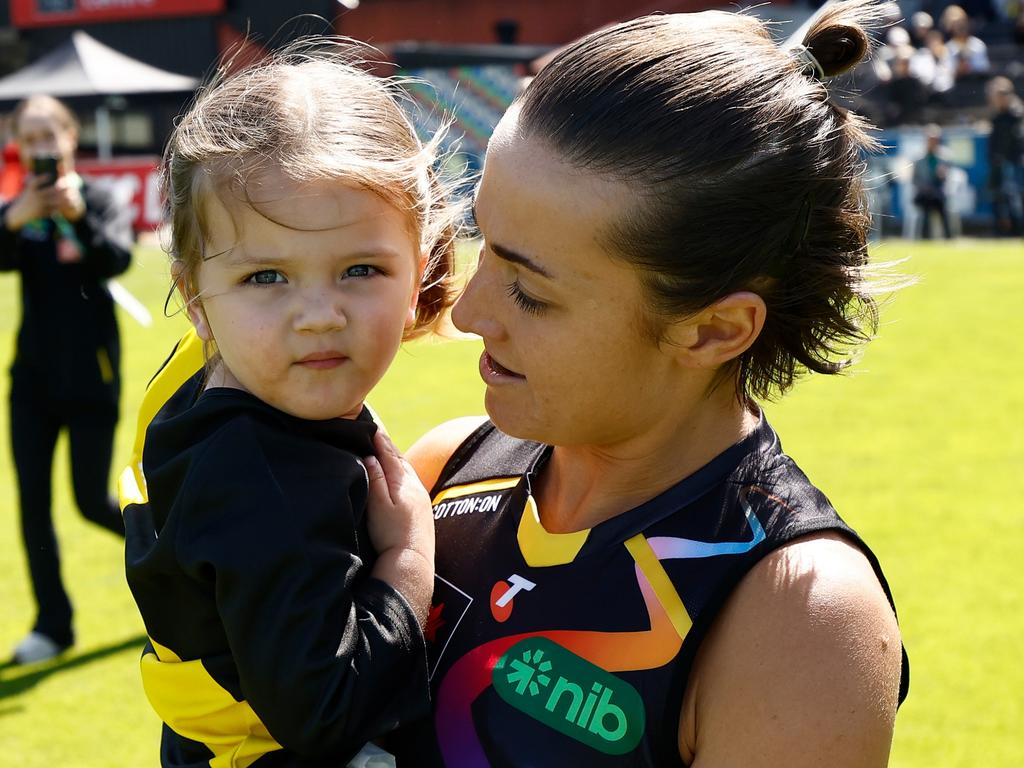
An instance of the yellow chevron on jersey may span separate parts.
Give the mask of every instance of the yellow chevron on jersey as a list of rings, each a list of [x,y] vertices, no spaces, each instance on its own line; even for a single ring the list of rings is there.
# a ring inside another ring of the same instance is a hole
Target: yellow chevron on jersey
[[[129,462],[118,478],[119,501],[122,510],[130,504],[143,504],[148,502],[148,493],[142,467],[143,449],[147,428],[155,416],[173,394],[205,364],[204,344],[193,329],[189,329],[176,346],[172,354],[148,385],[139,410],[132,452]]]
[[[532,567],[540,567],[562,565],[573,561],[585,543],[590,533],[590,529],[564,534],[547,532],[541,521],[535,500],[529,494],[517,530],[517,537],[521,553],[527,563]]]

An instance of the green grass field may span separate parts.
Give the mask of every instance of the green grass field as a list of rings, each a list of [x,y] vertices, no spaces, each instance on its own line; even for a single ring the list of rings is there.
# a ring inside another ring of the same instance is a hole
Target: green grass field
[[[879,335],[853,373],[843,378],[811,378],[767,411],[788,450],[881,557],[898,602],[904,637],[912,662],[911,696],[899,714],[892,763],[896,768],[1015,767],[1024,762],[1024,668],[1019,661],[1024,624],[1024,578],[1014,567],[1024,541],[1024,512],[1015,471],[1024,470],[1024,356],[1024,319],[1011,308],[1024,298],[1024,250],[1019,243],[975,242],[930,246],[891,242],[875,249],[879,259],[911,257],[905,268],[921,278],[886,307]],[[159,726],[142,693],[137,664],[143,629],[124,581],[120,542],[80,521],[70,497],[63,445],[55,471],[55,514],[64,556],[64,576],[77,608],[78,646],[62,660],[28,669],[0,668],[0,763],[21,768],[64,766],[91,768],[155,765]],[[372,400],[402,448],[435,423],[456,415],[482,412],[482,386],[476,374],[477,343],[426,341],[407,346]],[[134,267],[122,281],[148,305],[158,320],[147,330],[122,316],[125,385],[114,472],[127,460],[137,407],[146,383],[185,326],[183,318],[160,315],[168,276],[162,253],[140,247]],[[32,607],[18,531],[15,485],[7,440],[6,398],[0,418],[3,441],[0,481],[0,658],[30,629]],[[18,316],[18,282],[6,275],[0,279],[0,346],[9,351]]]

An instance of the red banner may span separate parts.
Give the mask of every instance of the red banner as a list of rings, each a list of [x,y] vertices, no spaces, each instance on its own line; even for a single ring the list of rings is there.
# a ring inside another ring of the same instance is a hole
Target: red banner
[[[153,230],[160,225],[163,212],[159,183],[158,158],[154,156],[117,157],[108,161],[78,159],[75,169],[91,182],[108,187],[119,203],[130,207],[136,231]]]
[[[217,14],[223,12],[226,0],[11,0],[11,20],[14,27],[32,27],[56,25],[77,26],[93,22],[129,20],[162,17]]]

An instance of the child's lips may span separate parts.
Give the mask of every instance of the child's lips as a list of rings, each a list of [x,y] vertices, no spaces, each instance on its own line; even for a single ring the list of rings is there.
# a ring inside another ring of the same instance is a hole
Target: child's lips
[[[332,369],[341,365],[348,359],[345,355],[337,351],[330,350],[321,352],[312,353],[298,360],[296,364],[309,369],[318,370]]]

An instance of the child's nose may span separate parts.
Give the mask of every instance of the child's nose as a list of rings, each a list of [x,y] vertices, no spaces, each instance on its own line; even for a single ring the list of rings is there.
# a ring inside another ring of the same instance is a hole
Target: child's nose
[[[303,292],[299,299],[300,304],[297,308],[295,326],[297,331],[304,332],[325,332],[343,329],[347,324],[343,298],[339,290],[327,288],[317,288]]]

